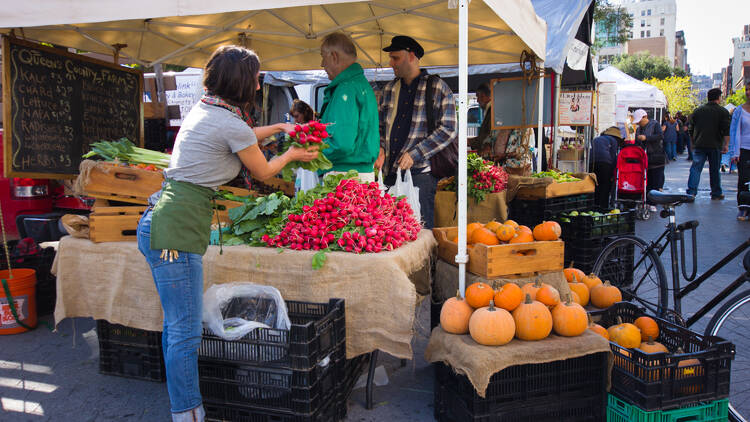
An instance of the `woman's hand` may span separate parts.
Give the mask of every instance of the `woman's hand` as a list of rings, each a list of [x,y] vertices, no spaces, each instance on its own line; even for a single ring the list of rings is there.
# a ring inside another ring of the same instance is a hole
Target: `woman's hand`
[[[312,146],[307,148],[293,147],[290,148],[283,154],[288,156],[291,161],[299,161],[308,162],[313,160],[318,157],[319,152],[317,146]]]
[[[281,131],[287,133],[294,131],[295,124],[289,123],[278,123],[278,127],[280,130]]]

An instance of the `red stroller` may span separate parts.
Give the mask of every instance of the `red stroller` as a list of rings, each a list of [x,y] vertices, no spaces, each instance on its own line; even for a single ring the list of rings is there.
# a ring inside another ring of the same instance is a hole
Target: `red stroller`
[[[627,145],[622,148],[618,154],[616,168],[616,177],[615,204],[622,204],[623,208],[636,209],[636,216],[641,219],[646,220],[650,217],[649,207],[646,203],[646,194],[648,161],[646,153],[642,147],[635,145]]]

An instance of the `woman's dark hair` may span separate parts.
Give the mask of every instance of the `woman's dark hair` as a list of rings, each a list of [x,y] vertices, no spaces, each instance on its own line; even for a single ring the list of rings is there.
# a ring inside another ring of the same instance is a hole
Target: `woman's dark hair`
[[[203,84],[209,95],[215,95],[220,97],[230,104],[241,107],[249,112],[254,106],[254,98],[258,81],[260,66],[259,58],[253,51],[243,47],[234,45],[218,47],[206,63]]]
[[[310,105],[303,101],[298,99],[295,99],[290,110],[290,114],[296,112],[303,116],[306,123],[315,119],[315,114],[313,110]]]

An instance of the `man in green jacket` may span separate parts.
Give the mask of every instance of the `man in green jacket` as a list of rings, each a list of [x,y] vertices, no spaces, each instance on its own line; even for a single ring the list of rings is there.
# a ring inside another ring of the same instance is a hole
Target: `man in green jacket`
[[[328,34],[324,39],[321,46],[322,66],[332,82],[324,89],[324,98],[321,110],[321,122],[330,124],[327,129],[330,137],[327,141],[331,147],[322,152],[334,164],[330,172],[346,172],[353,169],[359,173],[361,181],[366,182],[374,181],[374,164],[379,152],[379,122],[377,102],[372,88],[366,79],[362,68],[356,61],[356,48],[350,37],[340,32]]]

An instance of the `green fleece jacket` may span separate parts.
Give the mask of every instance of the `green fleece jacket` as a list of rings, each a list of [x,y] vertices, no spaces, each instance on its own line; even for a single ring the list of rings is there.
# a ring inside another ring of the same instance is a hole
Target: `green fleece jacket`
[[[331,146],[322,153],[332,162],[333,166],[329,171],[342,171],[355,170],[361,173],[371,173],[379,152],[380,137],[379,133],[378,108],[374,93],[369,83],[366,79],[362,68],[358,63],[354,63],[343,71],[325,88],[323,104],[321,110],[321,123],[333,123],[326,129],[330,136],[326,141]]]

